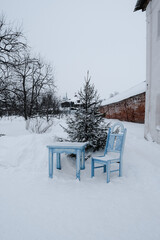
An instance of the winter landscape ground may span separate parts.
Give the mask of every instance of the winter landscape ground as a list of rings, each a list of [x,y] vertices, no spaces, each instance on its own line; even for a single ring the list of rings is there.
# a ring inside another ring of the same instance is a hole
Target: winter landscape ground
[[[53,239],[58,240],[91,240],[102,240],[106,239],[115,240],[160,240],[160,145],[143,139],[144,125],[124,122],[127,132],[124,154],[123,173],[123,177],[119,178],[116,173],[111,176],[111,181],[108,185],[106,182],[106,175],[102,173],[102,169],[98,169],[93,179],[90,178],[90,158],[86,162],[86,169],[81,172],[81,180],[80,182],[75,179],[76,172],[75,161],[65,156],[62,157],[62,171],[54,170],[54,179],[48,179],[48,154],[46,145],[51,144],[56,140],[56,137],[66,137],[60,124],[65,125],[65,119],[54,119],[54,124],[50,133],[40,134],[35,134],[25,130],[25,123],[23,118],[13,118],[2,118],[0,121],[0,133],[5,135],[0,138],[0,240],[49,240]]]

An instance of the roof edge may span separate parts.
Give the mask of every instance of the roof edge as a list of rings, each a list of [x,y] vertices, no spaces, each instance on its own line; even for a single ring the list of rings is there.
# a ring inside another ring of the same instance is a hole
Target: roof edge
[[[140,10],[145,11],[148,5],[151,0],[137,0],[136,6],[135,7],[134,12]]]
[[[109,105],[111,104],[120,102],[124,100],[138,95],[146,92],[146,81],[144,81],[130,88],[129,89],[122,92],[117,95],[113,96],[115,97],[109,98],[107,99],[102,102],[102,106]]]

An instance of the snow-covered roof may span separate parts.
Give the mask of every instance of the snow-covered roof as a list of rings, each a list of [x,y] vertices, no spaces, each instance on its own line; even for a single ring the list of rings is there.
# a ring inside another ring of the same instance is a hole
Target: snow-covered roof
[[[79,100],[78,96],[76,94],[71,100],[71,102],[77,103]]]
[[[118,94],[115,96],[104,101],[103,101],[102,105],[106,105],[122,101],[123,100],[139,94],[145,92],[146,92],[146,81],[144,81],[139,84],[129,89],[128,90]]]
[[[63,103],[68,102],[69,103],[73,102],[75,104],[79,104],[80,102],[80,100],[78,96],[76,95],[72,98],[70,99],[66,98],[62,98],[64,99],[60,102]]]

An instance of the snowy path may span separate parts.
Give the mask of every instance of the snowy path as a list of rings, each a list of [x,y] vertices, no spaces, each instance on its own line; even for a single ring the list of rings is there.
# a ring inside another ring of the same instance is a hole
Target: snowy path
[[[45,146],[53,141],[53,135],[63,134],[57,124],[51,133],[42,135],[27,134],[21,130],[17,136],[13,131],[11,136],[1,137],[0,144],[0,240],[48,240],[53,239],[60,240],[67,239],[86,240],[90,239],[95,240],[99,239],[122,240],[160,240],[160,186],[160,146],[154,143],[148,142],[143,139],[143,125],[124,122],[124,126],[128,129],[124,157],[124,176],[120,179],[116,175],[112,175],[110,184],[106,184],[106,177],[98,168],[94,179],[90,179],[90,159],[86,163],[86,170],[81,172],[81,182],[75,181],[75,162],[71,159],[67,159],[63,155],[62,164],[62,171],[54,170],[54,178],[49,180],[48,175],[47,150]]]

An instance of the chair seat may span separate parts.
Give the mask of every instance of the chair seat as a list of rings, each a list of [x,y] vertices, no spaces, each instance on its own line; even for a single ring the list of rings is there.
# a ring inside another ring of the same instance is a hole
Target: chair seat
[[[110,152],[108,153],[104,156],[101,156],[93,157],[93,159],[103,161],[114,160],[112,159],[116,160],[114,159],[119,159],[120,157],[120,153]]]

